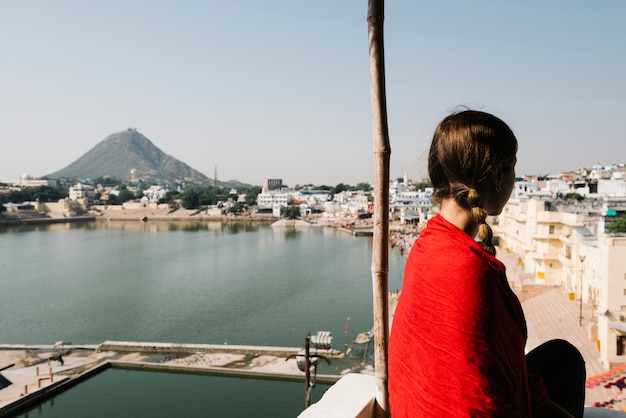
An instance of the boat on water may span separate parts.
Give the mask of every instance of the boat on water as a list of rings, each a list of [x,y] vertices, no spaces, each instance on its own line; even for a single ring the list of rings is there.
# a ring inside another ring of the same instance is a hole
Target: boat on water
[[[366,344],[370,342],[373,338],[374,334],[372,330],[368,331],[359,333],[355,339],[353,341],[354,344]]]

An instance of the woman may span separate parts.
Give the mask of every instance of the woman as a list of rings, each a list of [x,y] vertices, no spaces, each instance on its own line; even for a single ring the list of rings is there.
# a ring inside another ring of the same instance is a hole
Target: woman
[[[440,206],[439,214],[430,220],[413,247],[407,262],[402,293],[395,312],[389,347],[389,389],[392,418],[429,416],[438,417],[583,417],[585,364],[576,348],[563,340],[552,340],[525,356],[527,329],[520,302],[509,287],[504,265],[496,259],[491,227],[486,223],[486,216],[500,214],[514,187],[517,141],[512,131],[503,121],[487,113],[469,110],[447,116],[436,128],[429,154],[429,173],[434,189],[432,200]]]

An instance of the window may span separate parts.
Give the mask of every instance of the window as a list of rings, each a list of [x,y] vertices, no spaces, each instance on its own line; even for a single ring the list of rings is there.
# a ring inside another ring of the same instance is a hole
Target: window
[[[553,225],[549,225],[549,234],[552,235],[555,233],[555,226]]]
[[[620,335],[618,336],[617,337],[617,341],[616,354],[619,356],[625,355],[624,354],[626,346],[626,336]]]

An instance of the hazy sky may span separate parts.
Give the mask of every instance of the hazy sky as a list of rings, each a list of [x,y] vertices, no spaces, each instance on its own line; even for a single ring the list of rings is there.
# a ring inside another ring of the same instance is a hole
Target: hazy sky
[[[0,7],[0,180],[16,180],[23,172],[38,177],[66,167],[110,134],[134,127],[162,150],[212,178],[216,167],[219,180],[233,179],[260,185],[268,178],[282,178],[287,185],[354,183],[373,180],[373,163],[366,0],[230,0],[124,1],[2,0]],[[441,0],[435,1],[387,0],[385,15],[386,81],[392,155],[391,177],[400,177],[405,170],[414,180],[426,176],[426,155],[433,130],[440,119],[460,105],[495,113],[511,125],[520,143],[517,174],[547,174],[591,165],[626,162],[626,1],[525,1]]]

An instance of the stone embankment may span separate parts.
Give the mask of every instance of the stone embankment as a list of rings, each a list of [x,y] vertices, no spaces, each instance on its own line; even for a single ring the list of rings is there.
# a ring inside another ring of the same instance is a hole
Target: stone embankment
[[[276,221],[276,217],[265,215],[236,216],[232,215],[210,215],[204,210],[194,210],[181,208],[177,209],[163,208],[138,208],[126,209],[120,206],[111,206],[100,208],[93,212],[97,220],[112,221],[138,221],[142,220],[153,221],[227,221],[254,221],[271,222]]]
[[[0,218],[0,225],[25,225],[48,224],[56,223],[77,222],[94,221],[97,217],[94,215],[84,215],[68,217],[60,216],[53,214],[53,216],[49,216],[40,214],[27,214],[21,213],[19,214],[3,214]]]

